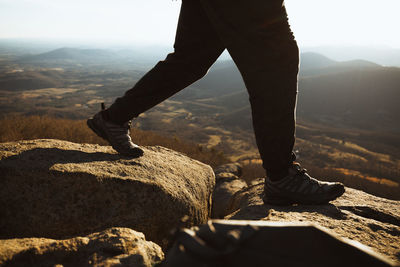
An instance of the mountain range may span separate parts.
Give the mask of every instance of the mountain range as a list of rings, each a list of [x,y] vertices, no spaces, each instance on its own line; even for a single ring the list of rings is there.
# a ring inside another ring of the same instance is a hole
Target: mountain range
[[[16,61],[23,64],[27,63],[36,64],[74,64],[72,65],[80,64],[84,65],[103,64],[111,64],[109,63],[120,64],[135,63],[136,67],[150,66],[160,59],[162,55],[167,53],[168,49],[162,49],[156,53],[150,49],[111,49],[77,48],[64,47],[42,53],[36,54],[23,54],[15,57]]]
[[[302,53],[301,58],[299,81],[299,95],[297,109],[298,117],[337,127],[356,127],[364,129],[371,129],[385,131],[400,131],[400,107],[397,102],[400,97],[400,68],[392,67],[384,67],[369,61],[361,60],[344,61],[344,62],[335,61],[317,53]],[[218,106],[226,107],[227,112],[218,117],[226,124],[242,125],[249,128],[250,122],[250,108],[245,87],[238,70],[232,61],[219,62],[212,68],[207,76],[193,85],[188,91],[184,91],[175,97],[181,100],[195,99],[198,101]]]
[[[400,68],[383,66],[366,60],[336,61],[318,53],[309,52],[301,54],[301,58],[299,78],[299,94],[297,110],[299,118],[340,127],[355,127],[400,132],[400,109],[397,101],[400,95]],[[189,88],[176,95],[173,99],[198,102],[219,107],[216,114],[221,123],[249,127],[250,108],[245,87],[239,72],[232,60],[219,60],[212,67],[207,75]],[[76,68],[76,64],[89,63],[108,68],[108,72],[113,72],[113,65],[109,62],[116,62],[121,65],[128,61],[135,62],[135,58],[146,57],[146,55],[136,55],[130,50],[121,50],[61,48],[36,55],[18,57],[17,62],[34,65],[47,64],[60,64],[68,70]],[[47,69],[38,71],[31,70],[0,73],[0,90],[25,90],[64,86],[65,80],[76,80],[74,72],[66,71],[56,71]],[[95,77],[112,77],[103,71]],[[86,76],[78,79],[86,79]],[[120,74],[116,76],[125,76]],[[129,69],[130,65],[125,68]]]
[[[362,59],[374,62],[381,65],[386,66],[393,66],[400,67],[400,48],[387,47],[383,46],[379,47],[370,46],[364,45],[366,46],[323,46],[303,47],[300,49],[304,52],[313,52],[321,54],[339,61],[346,61],[358,59]]]

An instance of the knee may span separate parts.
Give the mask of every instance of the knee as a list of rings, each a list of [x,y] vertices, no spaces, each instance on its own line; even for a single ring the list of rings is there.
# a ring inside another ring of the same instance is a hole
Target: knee
[[[207,74],[209,69],[215,60],[204,57],[200,57],[191,55],[186,55],[175,52],[168,55],[165,60],[158,62],[166,68],[168,68],[178,73],[183,74],[187,74],[195,77],[193,78],[199,79],[203,77]]]

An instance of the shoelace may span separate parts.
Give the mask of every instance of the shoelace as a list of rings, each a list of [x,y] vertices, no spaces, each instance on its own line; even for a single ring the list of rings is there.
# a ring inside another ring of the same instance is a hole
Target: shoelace
[[[298,172],[294,175],[298,177],[299,177],[303,180],[307,180],[308,182],[313,184],[317,184],[319,185],[318,181],[315,180],[310,178],[304,174],[308,173],[307,172],[307,169],[303,168],[299,165],[296,164],[296,172]]]

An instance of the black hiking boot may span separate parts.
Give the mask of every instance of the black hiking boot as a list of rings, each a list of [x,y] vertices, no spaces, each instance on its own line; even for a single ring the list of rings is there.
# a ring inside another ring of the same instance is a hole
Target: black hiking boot
[[[304,204],[325,204],[341,196],[345,191],[344,185],[341,183],[324,182],[316,180],[308,175],[305,169],[301,168],[300,164],[296,163],[293,163],[288,170],[288,175],[282,179],[277,181],[272,181],[267,178],[265,182],[264,197],[263,199],[265,204],[281,205]]]
[[[137,145],[132,142],[130,135],[130,127],[131,121],[129,121],[123,125],[119,125],[105,120],[102,115],[102,112],[100,111],[91,118],[87,119],[87,124],[91,130],[92,130],[99,136],[109,142],[112,147],[120,154],[124,156],[133,157],[139,157],[143,155],[143,150]],[[102,109],[104,110],[104,105],[102,105]]]

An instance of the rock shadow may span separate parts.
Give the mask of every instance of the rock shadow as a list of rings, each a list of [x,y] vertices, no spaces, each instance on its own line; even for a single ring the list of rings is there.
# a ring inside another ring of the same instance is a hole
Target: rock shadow
[[[364,206],[339,206],[340,209],[343,209],[351,212],[356,215],[384,223],[395,225],[400,227],[400,217],[398,216],[389,214],[372,207]]]
[[[252,205],[241,209],[236,212],[230,219],[260,220],[260,219],[267,218],[271,213],[276,212],[281,212],[288,213],[292,212],[301,213],[317,213],[330,218],[338,220],[343,220],[347,218],[346,214],[342,212],[339,208],[334,205],[330,203],[323,205],[294,205],[288,206],[266,205]]]
[[[77,150],[67,150],[56,148],[36,148],[34,149],[25,151],[19,154],[10,156],[2,159],[0,163],[3,162],[4,165],[13,164],[13,163],[18,164],[23,168],[37,166],[41,168],[49,168],[55,164],[80,163],[99,162],[103,161],[110,162],[122,160],[127,159],[136,159],[132,157],[125,157],[121,155],[117,154],[108,153],[100,152],[95,152],[91,153]],[[130,163],[132,166],[133,162]]]
[[[310,213],[318,213],[327,217],[338,220],[342,220],[347,218],[346,214],[341,211],[338,207],[331,203],[327,203],[329,204],[319,205],[300,205],[284,206],[268,205],[269,208],[276,211],[288,213],[286,212]]]

